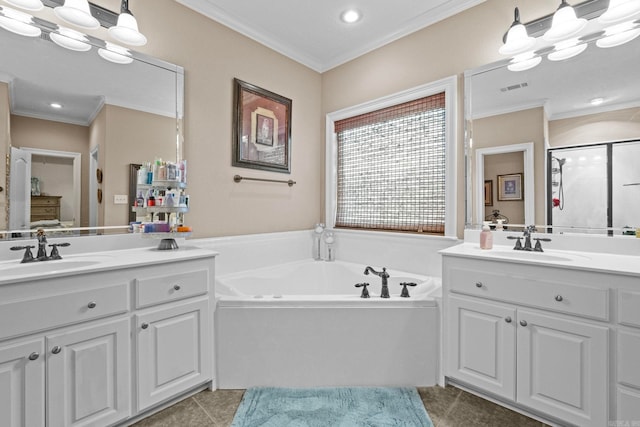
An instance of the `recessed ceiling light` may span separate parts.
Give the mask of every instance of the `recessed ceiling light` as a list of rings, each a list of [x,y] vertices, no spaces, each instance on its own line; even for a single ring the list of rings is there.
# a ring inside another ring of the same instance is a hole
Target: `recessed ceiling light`
[[[360,12],[354,9],[344,11],[339,18],[344,22],[349,24],[354,23],[360,20],[361,16]]]
[[[601,105],[604,101],[604,99],[602,98],[595,98],[591,100],[590,99],[590,104],[594,106],[596,106]]]
[[[52,103],[49,105],[53,108],[58,109],[62,108],[62,105],[59,103]]]

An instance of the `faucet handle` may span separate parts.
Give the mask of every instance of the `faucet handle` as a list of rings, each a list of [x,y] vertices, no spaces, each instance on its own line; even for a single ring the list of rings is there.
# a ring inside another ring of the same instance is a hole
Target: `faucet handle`
[[[32,248],[36,247],[32,245],[26,245],[24,246],[15,246],[10,248],[11,251],[25,250],[25,252],[21,261],[21,263],[25,263],[34,261],[34,259],[33,255],[31,251]]]
[[[512,240],[517,240],[513,249],[516,250],[523,250],[522,242],[521,241],[521,237],[517,236],[507,236],[507,239]]]
[[[543,252],[543,250],[540,241],[549,242],[552,240],[549,238],[534,238],[535,241],[536,239],[536,243],[534,248],[533,251],[538,252]]]
[[[62,259],[62,258],[59,253],[58,248],[59,247],[66,247],[70,246],[70,243],[66,242],[64,243],[57,243],[51,244],[48,246],[52,248],[49,258],[49,259],[53,259],[55,260]]]
[[[401,292],[401,297],[409,298],[410,296],[408,291],[407,286],[413,287],[417,286],[417,284],[412,282],[403,282],[399,284],[401,285],[399,286],[403,286],[403,288]]]
[[[370,298],[370,296],[369,292],[367,288],[370,284],[368,283],[357,283],[359,284],[355,284],[355,288],[362,287],[362,292],[360,297],[363,298]]]

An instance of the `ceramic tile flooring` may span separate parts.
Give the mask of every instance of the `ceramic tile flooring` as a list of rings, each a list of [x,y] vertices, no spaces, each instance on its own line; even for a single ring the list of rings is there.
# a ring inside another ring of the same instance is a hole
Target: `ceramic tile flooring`
[[[436,386],[418,389],[420,395],[435,427],[493,427],[497,426],[514,427],[542,427],[546,425],[471,394],[450,386],[443,388]],[[230,426],[237,408],[242,398],[244,390],[218,390],[213,392],[209,391],[203,391],[135,424],[134,427],[171,427],[175,426],[186,427],[223,427]]]

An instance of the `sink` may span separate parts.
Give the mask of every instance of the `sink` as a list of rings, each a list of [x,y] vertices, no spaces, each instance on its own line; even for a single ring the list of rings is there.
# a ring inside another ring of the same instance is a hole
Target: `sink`
[[[536,261],[569,262],[574,262],[580,260],[588,260],[589,257],[582,255],[571,253],[554,253],[542,252],[526,251],[504,250],[500,250],[496,251],[485,251],[500,257],[516,259]]]
[[[98,264],[101,261],[94,259],[61,259],[63,260],[40,261],[22,264],[6,263],[0,264],[0,274],[4,277],[10,276],[31,275],[53,273],[57,272],[77,269]]]

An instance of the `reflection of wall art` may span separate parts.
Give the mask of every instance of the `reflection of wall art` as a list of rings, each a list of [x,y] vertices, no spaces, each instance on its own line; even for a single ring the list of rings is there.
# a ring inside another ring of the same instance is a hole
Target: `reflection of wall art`
[[[234,78],[234,112],[233,135],[233,157],[232,166],[266,170],[286,173],[290,173],[291,127],[291,117],[292,101],[274,93]]]
[[[522,181],[522,173],[515,173],[517,174],[498,175],[498,201],[516,201],[523,200]]]
[[[98,183],[102,183],[103,179],[103,174],[102,169],[98,169],[100,168],[96,169],[96,178]]]
[[[97,189],[97,200],[99,204],[103,202],[102,201],[103,194],[101,189]]]
[[[493,206],[493,180],[485,180],[484,183],[484,205],[487,206]]]
[[[40,196],[41,194],[40,186],[40,182],[39,178],[35,177],[31,177],[31,195],[34,196]]]

